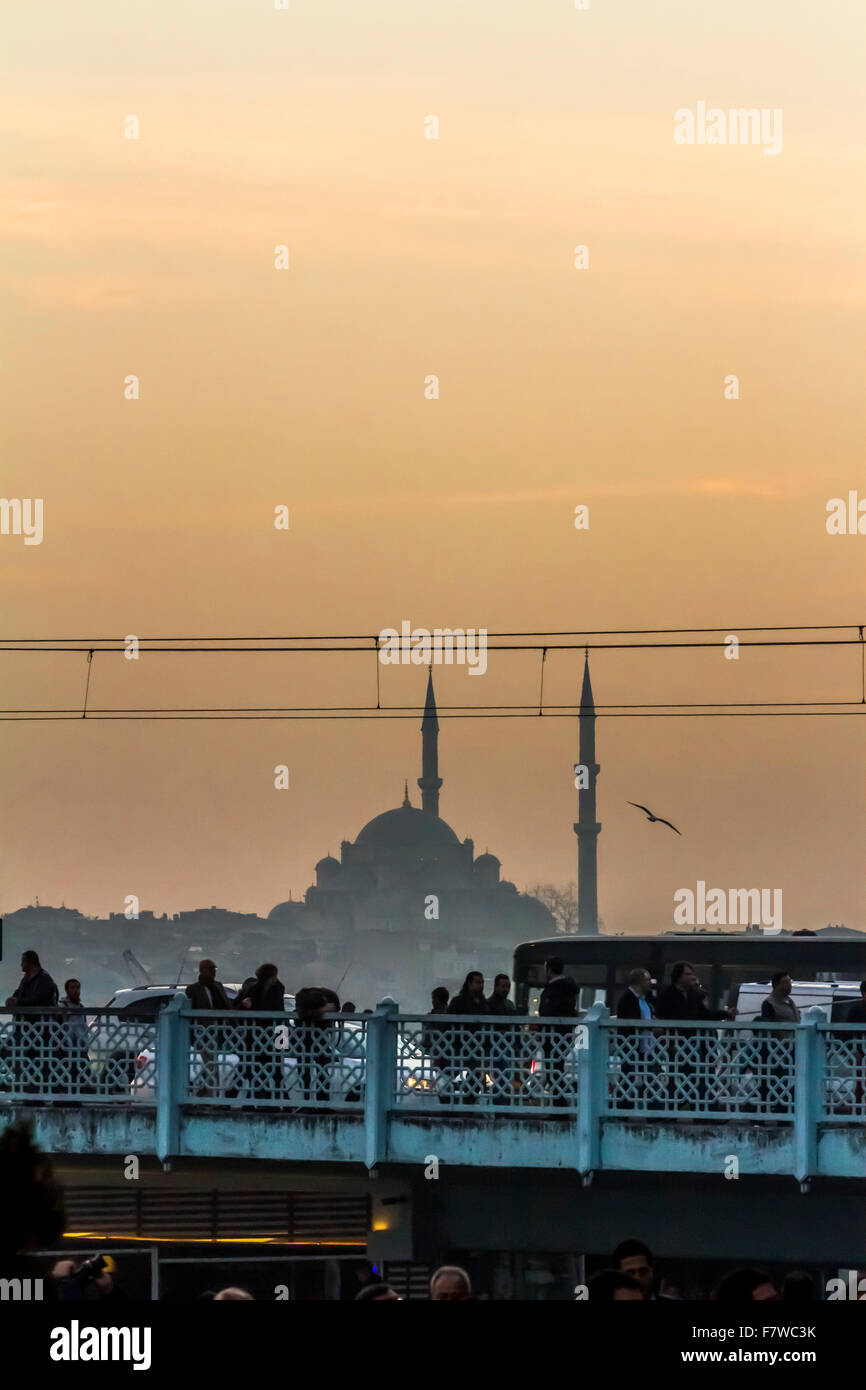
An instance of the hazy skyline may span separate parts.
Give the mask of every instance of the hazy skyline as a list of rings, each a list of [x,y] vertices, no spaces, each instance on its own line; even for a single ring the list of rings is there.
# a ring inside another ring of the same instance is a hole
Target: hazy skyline
[[[4,637],[375,632],[402,622],[506,631],[866,623],[866,536],[828,536],[825,503],[858,488],[864,498],[863,20],[842,3],[814,12],[736,3],[717,16],[682,2],[575,10],[565,1],[293,5],[286,13],[220,3],[122,13],[105,0],[10,7],[1,111],[6,151],[4,496],[44,498],[43,544],[0,536]],[[314,862],[418,787],[423,670],[382,670],[383,703],[418,705],[418,718],[386,723],[4,724],[2,744],[3,911],[39,899],[105,915],[132,893],[157,913],[213,904],[261,913],[314,881]],[[785,926],[865,925],[866,755],[861,720],[852,718],[598,720],[599,909],[608,931],[672,927],[674,891],[697,883],[783,890]],[[461,721],[440,720],[441,815],[520,886],[575,879],[577,720]],[[89,705],[299,705],[376,701],[373,655],[95,658]],[[721,652],[594,652],[595,701],[859,699],[860,652],[779,648],[725,661]],[[677,146],[673,113],[697,104],[782,109],[784,149]],[[0,655],[5,708],[80,705],[86,672],[83,655]],[[486,676],[437,670],[438,704],[535,700],[539,658],[491,653]],[[582,655],[548,656],[545,699],[577,701]],[[682,839],[646,822],[627,802],[643,802],[682,828]],[[274,791],[273,767],[288,764],[291,789]],[[276,504],[291,509],[289,532],[273,529]],[[289,246],[290,270],[274,270],[274,246]],[[590,506],[590,529],[574,530],[575,505]],[[573,269],[575,245],[589,246],[590,269]],[[123,399],[127,375],[140,377],[140,400]],[[142,123],[138,141],[122,138],[128,113]],[[740,399],[724,399],[725,376],[739,376]],[[424,399],[427,375],[439,376],[440,399]],[[439,116],[439,140],[423,138],[428,114]]]

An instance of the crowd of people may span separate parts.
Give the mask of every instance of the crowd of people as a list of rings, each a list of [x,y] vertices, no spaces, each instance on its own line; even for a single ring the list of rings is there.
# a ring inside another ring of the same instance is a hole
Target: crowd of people
[[[184,990],[194,1009],[217,1010],[243,1009],[261,1011],[279,1011],[283,1009],[286,992],[275,963],[263,963],[244,982],[240,990],[229,996],[224,985],[217,978],[217,966],[211,959],[203,959],[199,964],[198,978]],[[54,980],[44,968],[36,951],[26,949],[21,956],[22,979],[13,994],[6,999],[5,1007],[11,1010],[44,1008],[83,1011],[80,980],[73,977],[65,981],[62,998]],[[296,1012],[306,1020],[335,1012],[354,1013],[357,1006],[351,1001],[342,1002],[333,990],[322,988],[300,990],[296,998]]]
[[[651,1250],[642,1240],[629,1237],[618,1244],[603,1267],[592,1275],[586,1283],[575,1286],[573,1297],[577,1301],[611,1302],[616,1301],[682,1302],[685,1296],[682,1284],[677,1278],[658,1274]],[[740,1266],[726,1272],[713,1283],[707,1296],[712,1302],[733,1303],[764,1302],[805,1303],[818,1301],[820,1294],[819,1282],[805,1269],[792,1269],[779,1277],[755,1266]],[[436,1268],[428,1279],[428,1301],[473,1301],[489,1297],[485,1292],[476,1293],[469,1273],[464,1267],[449,1263]],[[361,1290],[354,1295],[355,1301],[403,1300],[404,1296],[368,1265],[362,1264],[355,1271]],[[688,1301],[702,1301],[690,1291]]]
[[[575,1287],[575,1300],[603,1302],[626,1301],[683,1301],[681,1286],[673,1279],[657,1278],[650,1249],[638,1239],[624,1240],[613,1253],[610,1266],[594,1274],[586,1284]],[[723,1303],[778,1302],[802,1304],[817,1301],[819,1292],[814,1278],[807,1270],[792,1269],[779,1280],[758,1267],[745,1266],[729,1271],[716,1283],[710,1300]],[[59,1260],[51,1272],[58,1300],[120,1302],[129,1297],[116,1280],[116,1262],[109,1256],[83,1261]],[[427,1301],[476,1301],[487,1296],[475,1294],[469,1273],[461,1266],[446,1263],[433,1271],[428,1282]],[[353,1301],[405,1301],[407,1296],[367,1266],[359,1290]],[[248,1289],[234,1285],[216,1291],[208,1289],[198,1295],[199,1299],[222,1301],[256,1300]]]
[[[625,989],[617,1004],[617,1017],[623,1019],[718,1022],[731,1021],[738,1017],[735,1007],[715,1011],[706,1006],[706,992],[702,990],[693,966],[687,962],[679,962],[672,967],[669,985],[656,992],[656,984],[646,969],[636,968],[628,973]],[[793,980],[790,971],[780,970],[772,974],[769,994],[762,1002],[759,1018],[761,1022],[800,1023],[802,1013],[792,998]],[[844,1022],[866,1024],[866,980],[860,983],[860,1000],[851,1005]]]
[[[613,1252],[608,1267],[594,1274],[585,1287],[576,1290],[576,1297],[597,1301],[680,1301],[684,1298],[681,1286],[675,1280],[657,1277],[652,1252],[645,1243],[636,1239],[628,1239],[621,1242]],[[818,1296],[816,1282],[807,1270],[792,1269],[779,1280],[760,1268],[743,1266],[727,1272],[717,1282],[711,1296],[713,1301],[728,1303],[779,1301],[797,1303],[815,1301]]]
[[[594,1274],[585,1285],[575,1286],[575,1301],[683,1301],[683,1291],[675,1279],[657,1277],[652,1254],[646,1244],[636,1239],[627,1239],[614,1250],[609,1266]],[[738,1267],[719,1279],[711,1295],[712,1301],[727,1303],[768,1302],[805,1303],[818,1300],[817,1283],[808,1271],[795,1269],[778,1279],[757,1267]],[[126,1302],[130,1296],[117,1279],[117,1263],[111,1256],[97,1256],[86,1259],[60,1259],[49,1271],[49,1296],[61,1301],[109,1304]],[[428,1301],[475,1301],[488,1295],[475,1293],[468,1270],[456,1264],[444,1264],[435,1269],[428,1280]],[[361,1286],[353,1301],[406,1301],[406,1296],[365,1263],[356,1273],[356,1283]],[[206,1289],[197,1295],[199,1300],[230,1301],[257,1301],[249,1289],[234,1284],[220,1289]]]
[[[435,987],[420,1035],[420,1045],[434,1075],[439,1101],[473,1103],[485,1094],[497,1105],[511,1105],[530,1077],[553,1106],[568,1106],[573,1100],[576,1077],[573,1054],[574,1026],[567,1021],[578,1017],[580,990],[559,956],[545,962],[545,980],[535,1017],[523,1024],[511,994],[511,979],[505,971],[495,975],[488,995],[481,971],[470,971],[453,998],[444,986]],[[30,1020],[28,1037],[19,1049],[28,1075],[24,1090],[83,1093],[94,1090],[88,1053],[89,1027],[78,978],[65,980],[63,996],[33,950],[22,953],[22,980],[5,1005]],[[325,985],[298,989],[291,1017],[291,1050],[298,1063],[291,1087],[299,1103],[324,1105],[331,1097],[334,1067],[345,1058],[357,1058],[360,1035],[344,1020],[358,1010]],[[683,960],[672,966],[668,983],[659,986],[642,966],[630,970],[616,1006],[616,1017],[623,1022],[725,1023],[737,1018],[736,1008],[711,1009],[692,965]],[[217,978],[217,963],[207,958],[200,960],[197,978],[184,991],[196,1013],[274,1014],[284,1011],[287,995],[276,964],[266,961],[237,988],[227,987]],[[670,1040],[661,1049],[652,1029],[624,1028],[617,1033],[621,1050],[616,1108],[629,1109],[640,1097],[656,1108],[664,1106],[676,1083],[669,1068]],[[286,1079],[269,1024],[253,1019],[240,1036],[235,1029],[233,1047],[241,1051],[238,1080],[256,1103],[286,1101]],[[225,1029],[196,1023],[201,1072],[196,1084],[199,1097],[220,1093],[219,1067]],[[770,1059],[769,1041],[765,1041],[754,1102],[763,1110],[783,1110],[789,1099],[788,1067]],[[758,1018],[764,1023],[799,1024],[801,1012],[791,997],[792,976],[782,969],[774,974]],[[706,1044],[681,1031],[687,1045],[677,1060],[678,1075],[688,1077],[698,1068],[695,1084],[699,1101],[707,1100],[711,1064]],[[846,1022],[866,1023],[866,980]],[[63,1054],[65,1067],[51,1080],[45,1058]],[[133,1079],[121,1066],[117,1071],[115,1091],[131,1085]],[[360,1101],[360,1074],[343,1099]],[[511,1018],[520,1026],[497,1027]],[[534,1059],[544,1062],[537,1074]]]
[[[629,972],[615,1012],[620,1019],[687,1021],[732,1021],[738,1014],[734,1007],[717,1010],[709,1009],[693,966],[684,960],[673,965],[667,985],[659,987],[647,970],[639,966]],[[275,963],[262,963],[231,998],[217,977],[217,965],[210,959],[200,961],[198,978],[184,992],[196,1010],[242,1009],[269,1012],[283,1010],[286,992]],[[484,975],[471,970],[453,998],[445,986],[433,988],[430,1015],[487,1016],[514,1017],[518,1011],[510,997],[511,979],[504,971],[494,976],[491,994],[486,995]],[[65,981],[63,996],[33,950],[24,950],[21,960],[22,978],[14,993],[4,1001],[7,1009],[60,1008],[77,1011],[83,1009],[80,980],[73,977]],[[546,983],[539,1000],[538,1016],[562,1018],[577,1015],[579,985],[565,973],[563,958],[552,956],[545,963]],[[336,991],[321,986],[301,988],[295,997],[295,1012],[302,1021],[320,1020],[330,1013],[356,1013],[354,1001],[341,1001]],[[762,1005],[760,1018],[766,1022],[799,1023],[801,1013],[791,997],[792,975],[781,969],[772,976],[770,992]],[[846,1022],[866,1023],[866,980],[860,984],[861,999],[851,1006]]]

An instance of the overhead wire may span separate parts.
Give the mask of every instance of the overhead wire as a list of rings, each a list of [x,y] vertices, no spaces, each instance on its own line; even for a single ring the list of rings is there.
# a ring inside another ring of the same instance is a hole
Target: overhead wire
[[[596,718],[841,717],[866,710],[866,658],[863,624],[744,626],[728,625],[716,628],[672,628],[597,630],[581,634],[581,641],[553,643],[551,637],[575,637],[576,632],[511,632],[487,634],[486,651],[541,652],[538,706],[505,703],[438,705],[441,718],[579,718],[580,706],[576,703],[544,706],[545,665],[549,651],[672,650],[719,649],[738,633],[825,633],[851,631],[851,637],[765,638],[748,641],[738,638],[739,647],[810,647],[859,645],[861,650],[861,691],[859,700],[793,700],[618,703],[594,706]],[[130,638],[0,638],[0,654],[26,651],[46,654],[87,652],[87,675],[82,709],[24,708],[0,709],[0,720],[8,722],[47,722],[78,718],[121,721],[287,719],[329,720],[418,718],[422,705],[381,705],[381,643],[384,639],[382,634],[295,636],[279,638],[136,638],[138,654],[245,654],[264,653],[299,654],[369,652],[371,641],[376,657],[376,705],[185,707],[180,706],[96,708],[87,706],[94,653],[126,652]],[[723,641],[589,643],[590,636],[679,636],[711,633],[726,634]],[[546,637],[547,641],[504,645],[490,639]],[[329,644],[324,646],[262,646],[249,644],[313,642]]]

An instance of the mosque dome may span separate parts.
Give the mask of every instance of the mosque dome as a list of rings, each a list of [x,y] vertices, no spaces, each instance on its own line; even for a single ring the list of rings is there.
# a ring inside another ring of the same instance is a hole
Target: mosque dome
[[[473,868],[476,876],[483,884],[492,885],[498,883],[501,864],[499,858],[486,852],[476,859]]]
[[[405,803],[400,807],[385,812],[375,817],[362,828],[355,843],[356,848],[372,851],[393,851],[414,852],[424,855],[435,855],[440,851],[459,847],[460,842],[454,831],[444,820]]]

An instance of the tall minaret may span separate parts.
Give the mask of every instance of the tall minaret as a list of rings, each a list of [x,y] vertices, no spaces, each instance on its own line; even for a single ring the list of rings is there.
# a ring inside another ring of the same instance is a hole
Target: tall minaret
[[[589,673],[587,648],[580,705],[579,726],[579,762],[587,771],[588,786],[579,790],[579,821],[572,827],[578,838],[578,934],[598,934],[597,859],[597,838],[602,825],[596,820],[596,782],[600,769],[595,760],[595,709]]]
[[[428,672],[428,680],[424,714],[422,722],[422,775],[417,781],[422,793],[422,812],[439,817],[439,790],[442,785],[442,780],[438,775],[438,723],[431,668]]]

